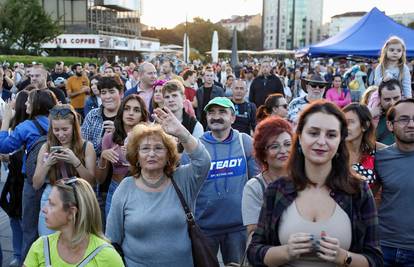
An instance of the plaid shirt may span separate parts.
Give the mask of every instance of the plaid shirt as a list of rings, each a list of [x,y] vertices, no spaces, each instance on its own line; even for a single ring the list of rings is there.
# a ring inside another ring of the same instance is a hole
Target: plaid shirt
[[[335,201],[347,214],[351,218],[352,230],[352,241],[350,251],[364,255],[367,259],[370,266],[383,266],[383,261],[379,243],[378,228],[378,221],[376,208],[374,198],[370,189],[366,182],[362,182],[360,194],[350,195],[341,191],[331,191],[330,195]],[[264,201],[257,227],[255,231],[248,249],[248,259],[253,266],[265,266],[264,261],[265,256],[269,248],[281,245],[278,234],[278,227],[283,211],[294,201],[298,194],[293,183],[285,178],[281,178],[269,185],[265,193]]]
[[[288,110],[287,120],[296,124],[298,121],[300,114],[300,113],[309,103],[309,102],[306,98],[307,95],[303,95],[305,96],[301,96],[294,99],[289,103]]]
[[[97,156],[100,156],[102,147],[103,127],[103,118],[102,114],[103,110],[103,107],[101,106],[90,111],[85,118],[81,128],[82,137],[86,140],[90,141],[92,143]]]

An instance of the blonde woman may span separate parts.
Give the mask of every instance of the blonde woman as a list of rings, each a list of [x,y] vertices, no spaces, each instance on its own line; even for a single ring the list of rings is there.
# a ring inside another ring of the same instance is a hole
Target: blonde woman
[[[98,267],[99,266],[124,266],[121,258],[112,246],[106,240],[102,232],[102,227],[100,209],[93,190],[89,183],[81,178],[71,178],[58,180],[53,187],[48,200],[48,204],[43,208],[46,218],[47,227],[56,231],[56,232],[50,235],[41,237],[33,243],[27,256],[24,263],[25,267],[48,266],[57,266],[61,267],[78,266]]]

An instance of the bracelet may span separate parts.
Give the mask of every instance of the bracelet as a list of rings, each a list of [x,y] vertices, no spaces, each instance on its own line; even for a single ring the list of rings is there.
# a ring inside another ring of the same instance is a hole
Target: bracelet
[[[74,166],[75,170],[76,169],[82,165],[82,162],[80,160],[79,163],[77,166]]]
[[[185,138],[179,141],[183,144],[185,144],[189,142],[191,134],[189,133],[191,132],[187,132],[187,134]]]

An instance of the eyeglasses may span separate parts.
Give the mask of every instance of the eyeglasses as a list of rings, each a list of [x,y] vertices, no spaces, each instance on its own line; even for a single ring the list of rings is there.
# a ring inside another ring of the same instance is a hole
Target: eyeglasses
[[[269,145],[265,147],[265,150],[276,153],[280,152],[281,148],[284,147],[286,151],[289,151],[291,147],[291,142],[287,142],[283,144],[276,143]]]
[[[285,109],[289,108],[288,107],[288,104],[282,104],[284,105],[279,105],[275,106],[276,108],[283,107]]]
[[[411,118],[408,116],[403,116],[401,117],[397,120],[392,121],[395,123],[398,123],[403,126],[407,126],[410,122],[412,120],[414,123],[414,116]]]
[[[158,155],[164,153],[164,152],[166,149],[165,147],[161,146],[150,147],[144,146],[139,148],[139,152],[143,154],[148,154],[152,151],[156,154]]]
[[[318,87],[319,88],[321,89],[325,87],[325,85],[316,83],[309,83],[310,86],[314,88]]]
[[[55,108],[50,109],[49,112],[52,116],[56,116],[60,115],[61,116],[65,116],[73,112],[72,111],[70,108],[53,107]]]
[[[75,201],[77,203],[75,203],[78,208],[79,204],[79,200],[78,202],[77,192],[75,184],[78,180],[78,178],[74,177],[70,177],[72,178],[64,178],[57,181],[66,185],[71,186],[73,190]]]

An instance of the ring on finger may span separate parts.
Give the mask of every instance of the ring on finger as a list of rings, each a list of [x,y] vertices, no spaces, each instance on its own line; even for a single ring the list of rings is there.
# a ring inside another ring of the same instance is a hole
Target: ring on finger
[[[332,253],[335,258],[337,255],[337,251],[333,251],[333,253]]]

